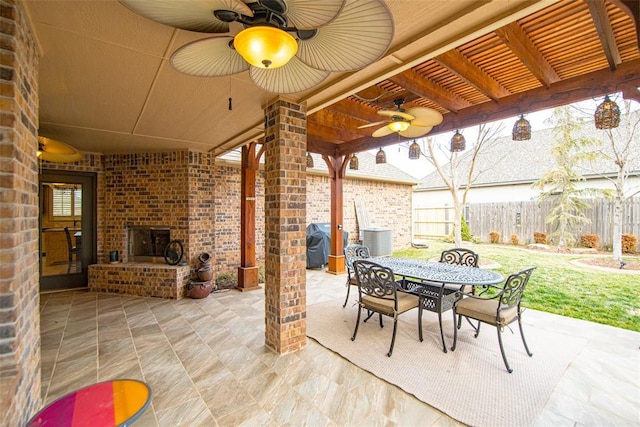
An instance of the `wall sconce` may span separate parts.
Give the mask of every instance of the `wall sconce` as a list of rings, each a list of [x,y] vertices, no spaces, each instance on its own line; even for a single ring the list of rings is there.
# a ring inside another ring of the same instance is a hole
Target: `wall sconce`
[[[419,159],[421,152],[419,144],[418,145],[416,141],[413,141],[409,148],[409,159],[414,160]]]
[[[359,160],[356,155],[354,153],[349,162],[349,169],[354,170],[358,170],[359,168]]]
[[[512,140],[516,141],[529,140],[531,139],[531,126],[529,121],[524,118],[524,115],[521,115],[519,119],[515,123],[512,132]]]
[[[457,129],[451,140],[450,151],[453,152],[459,152],[464,150],[466,146],[466,141],[464,137]]]
[[[386,163],[386,153],[380,148],[376,155],[376,164],[382,164]]]
[[[595,121],[595,125],[597,129],[610,129],[618,127],[620,118],[620,110],[617,104],[613,100],[612,102],[607,94],[604,100],[596,109],[594,116]]]

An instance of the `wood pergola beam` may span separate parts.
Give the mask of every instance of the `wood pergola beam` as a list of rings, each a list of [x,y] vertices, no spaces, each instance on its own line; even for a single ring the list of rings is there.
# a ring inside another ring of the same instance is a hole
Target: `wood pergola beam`
[[[603,0],[590,0],[586,2],[588,7],[602,45],[603,49],[611,70],[615,70],[620,63],[622,62],[609,17],[607,13],[606,6]]]
[[[449,113],[444,115],[444,122],[433,129],[429,135],[434,135],[474,126],[484,123],[515,117],[519,115],[561,106],[624,90],[633,98],[635,94],[627,88],[640,87],[640,60],[634,60],[622,64],[614,71],[607,69],[597,71],[578,77],[557,82],[548,88],[541,87],[500,99],[495,102],[487,102],[462,110],[457,114]],[[337,147],[338,152],[345,155],[391,145],[408,140],[395,134],[380,138],[365,137],[342,144]]]
[[[636,31],[636,36],[638,44],[638,48],[640,52],[640,2],[637,0],[611,0],[611,2],[627,14],[632,20],[634,24]]]
[[[468,83],[489,98],[495,101],[500,98],[511,95],[509,91],[458,51],[457,49],[453,49],[435,57],[434,60],[460,78]]]
[[[470,107],[472,104],[450,92],[441,86],[421,75],[412,68],[399,74],[389,78],[390,81],[404,88],[420,97],[428,99],[437,104],[443,107],[449,111],[456,112],[464,108]]]
[[[546,59],[533,43],[517,22],[513,22],[495,31],[496,34],[511,51],[544,86],[548,88],[554,83],[561,79],[556,72]]]

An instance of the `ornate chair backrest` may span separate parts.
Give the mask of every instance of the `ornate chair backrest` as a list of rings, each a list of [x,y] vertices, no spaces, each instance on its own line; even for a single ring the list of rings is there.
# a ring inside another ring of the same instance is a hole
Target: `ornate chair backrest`
[[[361,300],[364,295],[377,298],[396,300],[396,285],[394,273],[390,268],[387,268],[373,262],[362,259],[360,260],[355,260],[353,264],[358,285]]]
[[[446,250],[441,253],[440,261],[441,263],[454,264],[463,266],[474,267],[478,267],[479,255],[473,251],[468,249],[462,248],[454,248],[452,249]]]
[[[532,272],[537,267],[530,267],[530,268],[511,274],[507,279],[504,284],[499,301],[498,307],[498,311],[517,306],[520,304],[523,294]]]
[[[354,271],[353,262],[356,260],[370,258],[370,253],[368,247],[362,245],[356,244],[349,244],[344,248],[345,260],[346,266],[349,274],[352,274]]]

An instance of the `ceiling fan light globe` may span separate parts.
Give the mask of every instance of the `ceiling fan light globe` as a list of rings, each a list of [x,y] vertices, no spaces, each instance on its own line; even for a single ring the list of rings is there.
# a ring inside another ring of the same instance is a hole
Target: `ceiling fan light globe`
[[[280,67],[286,64],[294,57],[297,52],[298,46],[295,38],[288,33],[278,28],[266,26],[257,26],[247,28],[243,30],[234,37],[234,48],[248,63],[256,67],[266,69],[271,69]]]
[[[394,121],[388,124],[389,128],[395,132],[401,132],[406,130],[409,128],[410,124],[409,122],[401,121]]]

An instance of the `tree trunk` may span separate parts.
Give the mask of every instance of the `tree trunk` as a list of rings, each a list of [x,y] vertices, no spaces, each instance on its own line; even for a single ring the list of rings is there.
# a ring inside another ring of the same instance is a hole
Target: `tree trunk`
[[[455,247],[462,247],[461,221],[462,217],[462,205],[458,199],[457,194],[455,194],[453,200],[454,198],[454,241]]]
[[[623,220],[623,197],[620,193],[620,191],[616,191],[616,195],[613,204],[612,238],[612,255],[614,260],[618,261],[622,261],[622,229],[621,225]]]

